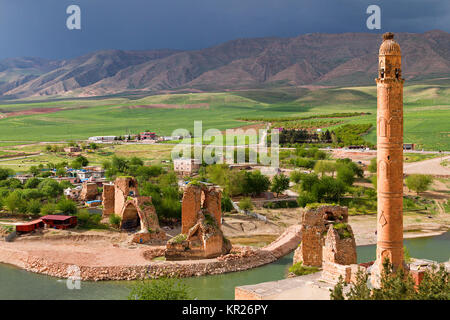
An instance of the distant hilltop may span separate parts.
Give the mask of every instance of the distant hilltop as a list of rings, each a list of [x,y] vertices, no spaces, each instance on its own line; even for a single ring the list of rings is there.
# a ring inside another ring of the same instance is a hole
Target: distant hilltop
[[[357,85],[374,84],[373,80],[376,76],[378,51],[382,38],[380,34],[356,33],[332,34],[317,34],[305,34],[294,38],[263,38],[234,40],[210,48],[194,51],[161,50],[139,51],[104,50],[67,60],[49,60],[37,58],[12,58],[0,60],[0,95],[15,98],[38,96],[64,95],[85,97],[141,91],[159,93],[180,90],[203,91],[231,90],[284,86],[315,85]],[[446,77],[450,76],[450,34],[444,31],[434,30],[422,34],[414,33],[396,33],[396,39],[402,47],[404,76],[406,80],[420,80]]]

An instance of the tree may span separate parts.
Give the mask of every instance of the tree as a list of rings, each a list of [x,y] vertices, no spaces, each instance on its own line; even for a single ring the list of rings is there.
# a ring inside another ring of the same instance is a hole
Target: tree
[[[60,211],[65,214],[73,215],[77,213],[78,210],[77,207],[76,203],[72,200],[64,198],[63,197],[56,205],[56,209]]]
[[[340,165],[337,171],[337,180],[342,182],[346,185],[348,186],[352,186],[354,182],[355,178],[354,176],[355,174],[354,172],[349,166],[345,165]]]
[[[325,176],[319,180],[319,182],[314,185],[311,192],[317,200],[319,202],[328,201],[332,201],[338,202],[347,189],[343,182],[335,179],[331,177]]]
[[[144,164],[143,160],[137,157],[133,157],[129,160],[129,164],[132,165],[143,166]]]
[[[311,192],[314,185],[318,183],[319,181],[319,179],[317,175],[313,173],[314,174],[305,174],[302,176],[300,184],[303,191]]]
[[[325,174],[326,173],[332,173],[333,177],[336,170],[336,163],[332,161],[326,160],[320,160],[318,161],[317,161],[314,167],[314,170],[316,173],[320,173],[323,178]]]
[[[24,185],[24,188],[28,189],[32,189],[37,188],[37,187],[41,181],[40,179],[36,178],[31,178],[26,181]]]
[[[302,172],[295,170],[290,173],[290,180],[297,184],[298,183],[300,182],[303,174]]]
[[[279,194],[289,188],[289,183],[290,181],[288,177],[283,174],[278,174],[276,175],[275,175],[272,181],[271,191],[276,193],[278,199]]]
[[[144,280],[135,284],[132,288],[130,293],[128,297],[129,300],[185,300],[189,299],[188,287],[180,280],[171,278],[162,278],[158,279]]]
[[[125,158],[114,156],[113,155],[112,162],[112,168],[116,169],[119,172],[125,172],[128,168],[128,162]]]
[[[432,177],[428,175],[418,174],[411,174],[413,175],[409,175],[406,179],[406,184],[409,189],[415,191],[418,196],[420,192],[423,192],[429,189],[429,187],[433,181]]]
[[[259,170],[255,170],[257,171],[249,172],[245,172],[245,182],[243,188],[243,193],[246,194],[250,194],[255,195],[260,194],[268,190],[270,186],[270,179],[266,176],[262,174]]]
[[[26,203],[23,198],[21,193],[20,192],[16,190],[8,195],[4,200],[4,204],[10,212],[14,214],[18,208],[19,210],[25,206],[26,206]]]
[[[10,171],[12,170],[1,168],[0,169],[0,180],[6,180],[9,176],[14,174],[15,173]]]
[[[27,205],[27,212],[35,215],[40,213],[41,209],[41,203],[40,201],[36,199],[33,199],[29,201]]]
[[[61,181],[60,184],[61,188],[65,189],[69,188],[73,188],[74,186],[69,182],[71,181],[65,180]]]
[[[29,170],[30,173],[34,176],[40,175],[39,174],[41,170],[37,167],[35,166],[31,166]]]
[[[43,216],[47,215],[51,215],[55,213],[56,209],[56,207],[54,203],[48,203],[46,204],[45,204],[41,207],[40,214]]]
[[[450,287],[449,274],[442,263],[438,269],[434,264],[430,270],[426,270],[423,278],[419,286],[416,286],[410,274],[408,274],[401,268],[395,271],[387,258],[383,263],[383,269],[381,275],[379,288],[367,288],[368,275],[361,270],[358,270],[355,283],[351,286],[349,291],[344,296],[343,289],[346,285],[341,276],[338,283],[331,292],[330,298],[333,300],[342,300],[346,298],[349,300],[450,300]]]
[[[79,163],[80,163],[82,167],[87,166],[89,163],[88,159],[86,157],[79,155],[81,156],[79,156],[74,160]]]
[[[56,181],[50,178],[48,178],[43,180],[39,183],[38,188],[43,194],[49,198],[55,198],[62,194],[63,190],[62,186]]]
[[[89,148],[93,150],[97,150],[98,149],[98,145],[97,144],[92,142],[92,143],[89,144]]]
[[[55,176],[61,177],[66,176],[67,173],[65,169],[63,168],[58,168],[55,174],[57,175]]]

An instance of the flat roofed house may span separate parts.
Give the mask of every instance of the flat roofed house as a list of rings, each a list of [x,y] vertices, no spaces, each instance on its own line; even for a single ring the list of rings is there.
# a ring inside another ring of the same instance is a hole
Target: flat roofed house
[[[201,163],[201,161],[197,159],[183,158],[173,159],[174,167],[174,171],[184,175],[189,175],[193,173],[197,172],[200,167]]]
[[[80,149],[82,148],[72,146],[70,147],[68,147],[64,148],[64,152],[69,153],[74,153],[83,151]]]

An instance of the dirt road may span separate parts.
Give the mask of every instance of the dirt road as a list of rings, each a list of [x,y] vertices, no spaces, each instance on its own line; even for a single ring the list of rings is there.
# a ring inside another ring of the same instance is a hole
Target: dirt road
[[[450,176],[450,168],[441,166],[440,163],[444,160],[450,160],[450,156],[443,156],[445,157],[440,157],[423,161],[410,163],[404,163],[404,174],[421,174],[438,175],[442,176],[446,175]]]

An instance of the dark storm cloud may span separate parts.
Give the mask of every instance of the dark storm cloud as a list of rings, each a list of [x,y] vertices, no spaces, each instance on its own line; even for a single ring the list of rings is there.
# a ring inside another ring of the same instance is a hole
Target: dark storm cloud
[[[450,30],[450,1],[445,0],[257,0],[5,0],[0,0],[0,37],[1,43],[0,58],[19,56],[38,56],[52,58],[72,57],[92,51],[103,49],[134,49],[139,50],[160,48],[199,49],[237,38],[277,36],[288,37],[306,33],[319,32],[335,33],[344,32],[383,32],[387,30],[398,32],[423,32],[433,29]],[[80,5],[82,12],[82,31],[69,31],[66,27],[66,8],[72,4]],[[366,28],[366,8],[371,4],[380,5],[382,12],[382,30],[371,31]]]

